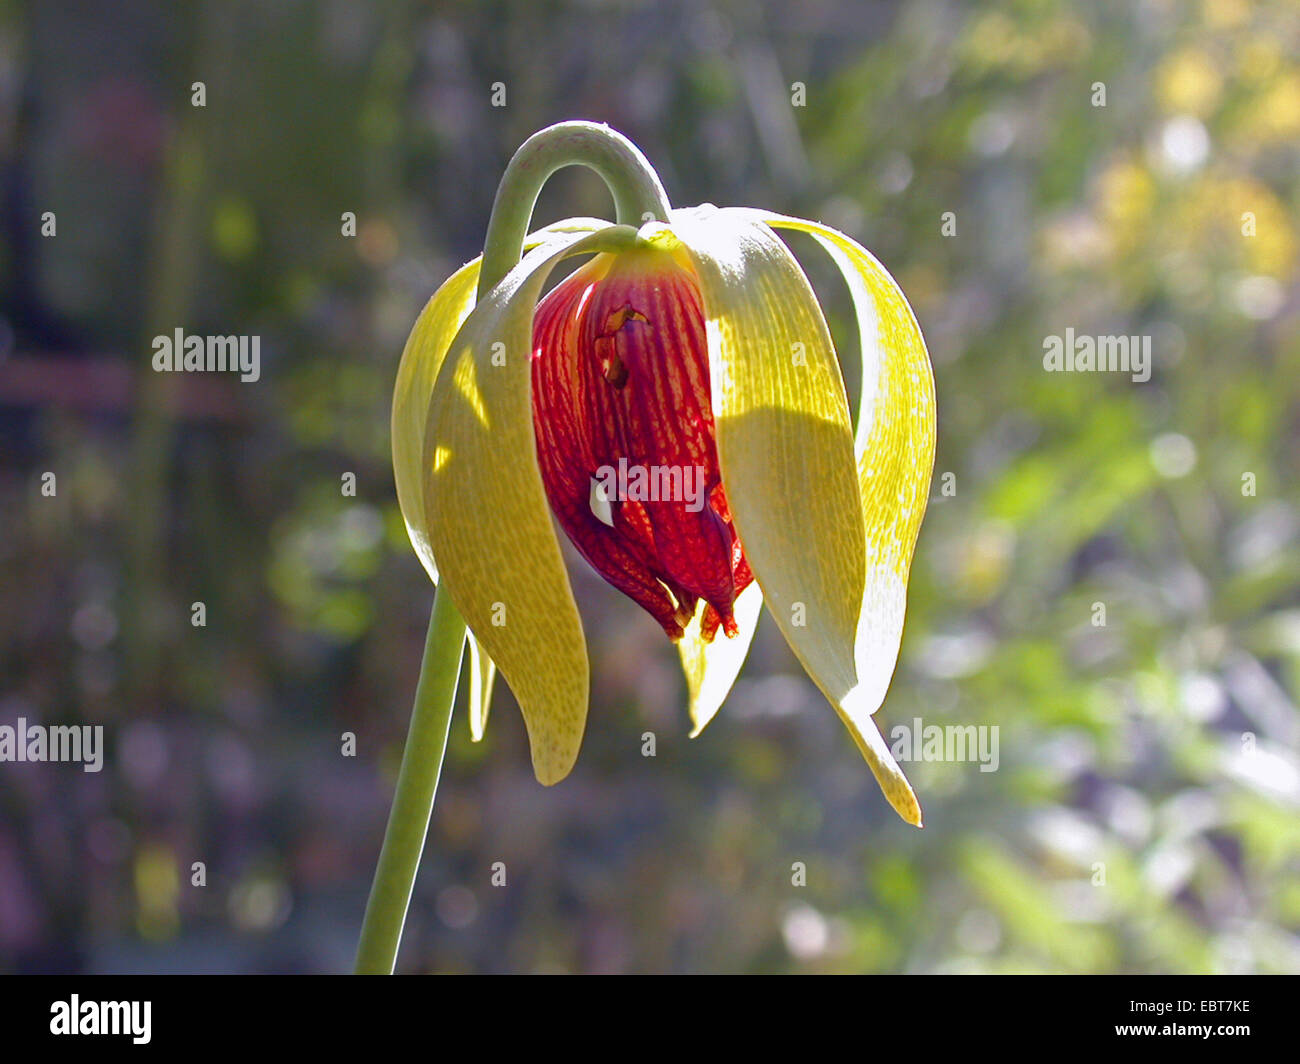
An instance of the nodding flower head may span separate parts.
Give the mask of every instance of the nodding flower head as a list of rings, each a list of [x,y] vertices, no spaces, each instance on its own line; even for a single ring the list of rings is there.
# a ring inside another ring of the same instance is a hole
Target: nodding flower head
[[[884,268],[850,237],[821,224],[752,209],[702,206],[636,227],[573,218],[533,233],[520,263],[476,299],[480,260],[462,267],[432,296],[411,333],[399,369],[393,409],[394,468],[399,499],[413,547],[467,621],[480,678],[498,667],[521,705],[540,781],[562,780],[574,763],[585,725],[589,678],[586,643],[551,516],[594,570],[649,613],[679,649],[697,735],[726,697],[749,648],[763,603],[807,672],[841,716],[895,809],[912,824],[922,820],[916,799],[873,720],[893,675],[902,632],[908,575],[933,466],[935,415],[932,373],[920,330],[902,292]],[[863,369],[856,430],[837,356],[819,302],[778,230],[809,233],[843,273],[855,306]],[[591,257],[541,298],[554,267],[572,255]],[[481,735],[487,701],[471,699],[473,733]]]

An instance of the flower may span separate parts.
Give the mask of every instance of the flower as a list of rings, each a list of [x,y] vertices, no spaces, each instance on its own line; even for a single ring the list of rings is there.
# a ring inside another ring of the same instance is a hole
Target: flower
[[[584,732],[590,679],[585,640],[551,516],[605,579],[648,610],[677,644],[689,691],[694,736],[713,718],[747,654],[763,602],[803,666],[843,719],[893,807],[910,823],[922,822],[917,800],[872,718],[890,685],[901,640],[907,580],[933,467],[935,414],[932,372],[919,327],[901,290],[880,264],[851,238],[822,224],[751,209],[700,206],[636,227],[572,218],[529,236],[521,262],[475,302],[480,259],[461,267],[432,297],[414,326],[399,365],[392,420],[396,490],[412,544],[431,576],[450,596],[472,633],[471,729],[481,736],[494,662],[520,702],[538,780],[552,785],[570,772]],[[831,255],[854,299],[864,369],[856,434],[841,370],[820,305],[802,269],[776,230],[807,232]],[[578,254],[595,256],[539,301],[554,266]],[[674,487],[667,499],[644,494],[646,477]],[[641,495],[631,488],[630,467],[643,473]]]

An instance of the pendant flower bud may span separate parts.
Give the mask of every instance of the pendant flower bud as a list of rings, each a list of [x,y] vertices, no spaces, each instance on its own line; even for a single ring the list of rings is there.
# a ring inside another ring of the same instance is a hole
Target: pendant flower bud
[[[475,299],[479,260],[464,266],[435,293],[411,332],[399,370],[393,410],[394,469],[399,499],[413,547],[468,624],[476,689],[471,692],[471,732],[481,736],[494,664],[507,680],[523,711],[538,780],[554,784],[571,770],[585,726],[589,678],[585,640],[551,516],[589,564],[647,611],[679,647],[696,735],[722,705],[748,650],[763,602],[805,670],[839,713],[894,808],[910,823],[921,824],[919,804],[874,722],[895,668],[903,625],[908,573],[934,466],[934,382],[921,333],[902,291],[874,258],[849,237],[821,224],[756,210],[704,205],[635,227],[574,218],[534,233],[519,264]],[[810,233],[840,269],[855,304],[863,368],[856,431],[830,332],[808,279],[776,230]],[[541,298],[554,266],[579,254],[591,258]]]
[[[556,287],[538,306],[533,325],[533,420],[539,466],[551,508],[575,547],[605,579],[650,612],[672,640],[680,640],[702,601],[704,605],[702,637],[711,640],[720,625],[731,638],[738,634],[733,602],[752,580],[722,489],[711,405],[707,341],[700,290],[685,254],[649,248],[597,256]]]

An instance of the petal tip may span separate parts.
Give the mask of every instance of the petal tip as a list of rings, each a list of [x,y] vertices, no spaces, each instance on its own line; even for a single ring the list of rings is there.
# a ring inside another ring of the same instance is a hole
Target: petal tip
[[[924,827],[921,808],[913,790],[899,767],[895,764],[877,766],[876,762],[872,761],[871,768],[886,798],[892,807],[906,823],[919,828]]]
[[[570,774],[571,768],[559,769],[554,766],[535,764],[534,769],[535,776],[539,784],[545,787],[550,787],[554,786],[566,778]]]
[[[903,820],[909,824],[918,828],[924,828],[922,811],[914,795],[909,788],[908,793],[911,802],[901,806],[890,801]]]

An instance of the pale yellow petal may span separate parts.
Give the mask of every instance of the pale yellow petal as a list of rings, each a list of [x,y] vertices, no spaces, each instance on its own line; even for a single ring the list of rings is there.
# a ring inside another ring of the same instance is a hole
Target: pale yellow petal
[[[490,657],[477,638],[471,634],[467,640],[470,664],[470,682],[468,695],[469,705],[469,722],[472,742],[480,742],[484,736],[496,671],[495,666]]]
[[[434,583],[438,581],[437,566],[425,528],[423,454],[429,402],[433,386],[449,345],[474,305],[481,259],[476,259],[462,267],[434,293],[419,316],[403,350],[395,384],[391,423],[394,475],[399,505],[413,548]],[[469,715],[473,741],[482,740],[495,678],[495,666],[477,638],[469,636],[470,663]],[[523,247],[528,251],[561,234],[594,232],[609,224],[596,219],[579,217],[558,222],[528,236]]]
[[[875,718],[869,714],[851,713],[841,709],[841,715],[890,805],[908,823],[918,827],[923,826],[922,811],[912,787],[893,756]]]
[[[391,417],[391,438],[395,483],[400,507],[413,548],[433,581],[438,582],[437,567],[424,525],[424,479],[422,462],[428,406],[433,386],[449,345],[474,305],[480,262],[478,257],[457,270],[429,299],[408,337],[397,372]],[[577,217],[558,222],[529,235],[524,245],[527,251],[561,235],[594,232],[610,224],[593,218]]]
[[[700,280],[709,346],[713,408],[723,484],[740,539],[770,612],[805,669],[838,709],[857,687],[854,648],[865,571],[863,518],[855,469],[853,436],[845,388],[826,324],[807,278],[786,247],[769,229],[740,210],[674,211],[671,228],[688,249]]]
[[[462,267],[434,293],[419,316],[407,340],[398,369],[391,416],[391,439],[395,483],[399,504],[413,548],[432,580],[437,583],[438,572],[424,522],[422,457],[429,398],[448,346],[473,306],[479,273],[479,258]]]
[[[839,266],[852,296],[858,321],[863,364],[863,378],[855,446],[867,544],[867,572],[855,653],[860,685],[846,709],[855,723],[855,739],[876,731],[869,719],[884,699],[896,665],[905,616],[907,582],[914,549],[927,502],[934,458],[936,417],[933,373],[920,328],[900,287],[872,255],[846,235],[817,223],[777,215],[761,214],[770,225],[811,233]],[[872,768],[896,785],[903,777],[884,744],[871,742],[877,750]]]
[[[695,738],[715,715],[733,685],[750,647],[762,608],[762,592],[757,582],[752,582],[736,599],[732,610],[738,629],[736,636],[728,637],[720,629],[710,643],[701,638],[700,625],[708,603],[702,600],[698,605],[694,616],[677,645],[688,687],[690,716],[693,726],[690,736]]]
[[[589,675],[585,641],[537,464],[532,422],[530,368],[532,319],[538,297],[553,266],[567,255],[629,247],[637,237],[630,227],[612,226],[593,234],[569,233],[534,250],[472,310],[451,344],[436,381],[429,407],[424,453],[426,526],[446,590],[516,696],[524,716],[537,777],[543,784],[553,784],[569,773],[581,742],[587,710]]]

